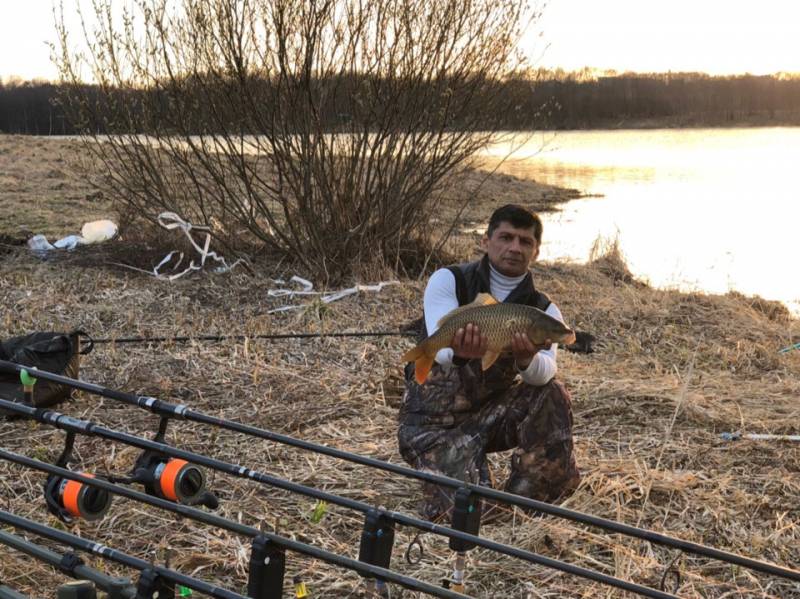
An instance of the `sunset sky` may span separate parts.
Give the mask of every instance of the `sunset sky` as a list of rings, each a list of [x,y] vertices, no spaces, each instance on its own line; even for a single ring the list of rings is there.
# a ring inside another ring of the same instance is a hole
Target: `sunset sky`
[[[524,49],[535,65],[574,71],[585,66],[622,71],[702,71],[714,74],[800,72],[800,0],[760,0],[756,2],[737,0],[677,0],[654,2],[638,0],[550,0],[539,23],[530,31],[524,43]],[[54,78],[56,74],[50,62],[46,42],[54,39],[51,0],[0,0],[3,17],[0,21],[0,77]]]

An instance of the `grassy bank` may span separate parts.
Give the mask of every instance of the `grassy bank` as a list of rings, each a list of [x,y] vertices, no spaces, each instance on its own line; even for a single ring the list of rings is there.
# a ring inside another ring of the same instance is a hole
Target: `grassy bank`
[[[584,481],[565,506],[786,565],[800,564],[800,443],[723,441],[718,434],[727,431],[797,433],[800,352],[779,355],[776,350],[798,340],[800,325],[778,304],[732,294],[717,296],[654,290],[633,279],[613,249],[588,265],[542,264],[535,267],[537,285],[557,301],[568,322],[598,337],[596,354],[559,353],[559,374],[574,395],[576,449]],[[400,357],[410,341],[389,338],[143,346],[100,346],[83,361],[83,379],[191,405],[195,409],[399,463],[395,438],[397,410],[402,390]],[[378,330],[394,329],[418,316],[424,282],[414,281],[282,314],[267,313],[290,300],[268,297],[274,277],[294,274],[286,265],[250,274],[198,275],[167,283],[119,267],[37,260],[22,250],[0,252],[0,338],[36,330],[81,328],[98,337],[247,332]],[[105,199],[86,199],[93,190],[66,165],[58,188],[49,181],[52,156],[68,162],[81,158],[77,150],[64,142],[15,138],[0,138],[0,177],[15,177],[16,192],[3,185],[1,233],[18,240],[31,231],[58,236],[77,232],[87,219],[113,216]],[[140,556],[172,550],[172,566],[241,591],[249,557],[246,540],[118,498],[105,521],[79,524],[73,532]],[[399,511],[413,513],[421,496],[415,483],[315,455],[195,425],[170,426],[170,443]],[[487,537],[656,587],[675,552],[563,521],[513,511],[481,531]],[[319,524],[312,523],[313,501],[211,473],[208,487],[221,495],[220,515],[296,537],[348,556],[356,556],[362,517],[333,505]],[[480,550],[470,552],[467,592],[479,597],[620,597],[602,586]],[[800,597],[800,587],[709,560],[687,556],[676,560],[682,597]],[[491,177],[466,219],[480,223],[494,206],[521,199],[538,210],[574,195],[502,175]],[[156,417],[83,393],[61,411],[137,434],[153,434]],[[41,500],[42,475],[0,462],[5,506],[20,515],[54,525]],[[63,576],[13,551],[3,551],[0,580],[37,597],[46,597]],[[292,555],[286,578],[302,573],[315,597],[358,596],[359,577]],[[424,535],[425,554],[419,565],[408,565],[401,556],[415,532],[399,530],[393,568],[433,582],[451,573],[451,556],[445,539]],[[17,421],[0,423],[0,443],[9,450],[54,461],[64,435]],[[78,439],[76,452],[82,470],[125,473],[137,458],[137,450],[95,439]],[[491,463],[497,481],[506,478],[508,455],[495,455]],[[466,257],[476,249],[476,236],[457,240]],[[126,573],[95,559],[86,560],[111,572]]]

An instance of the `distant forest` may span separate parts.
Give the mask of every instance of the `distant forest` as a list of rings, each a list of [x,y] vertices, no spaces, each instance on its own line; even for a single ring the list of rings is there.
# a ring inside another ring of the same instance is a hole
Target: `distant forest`
[[[497,93],[510,94],[516,99],[517,110],[505,116],[504,127],[511,130],[540,129],[573,129],[636,126],[686,126],[699,125],[722,126],[740,123],[773,124],[800,124],[800,78],[776,76],[744,76],[716,77],[694,73],[632,74],[598,77],[583,76],[579,73],[547,73],[540,73],[536,80],[519,78],[497,83]],[[0,132],[13,134],[70,135],[79,133],[66,116],[58,101],[60,87],[49,82],[0,82]],[[348,112],[347,93],[343,93],[321,113],[333,130],[346,129]],[[203,116],[201,109],[197,115],[197,133],[207,133]],[[352,89],[363,82],[345,81],[336,87],[343,90]],[[89,86],[83,91],[96,98],[99,91]],[[150,92],[123,92],[128,96]]]

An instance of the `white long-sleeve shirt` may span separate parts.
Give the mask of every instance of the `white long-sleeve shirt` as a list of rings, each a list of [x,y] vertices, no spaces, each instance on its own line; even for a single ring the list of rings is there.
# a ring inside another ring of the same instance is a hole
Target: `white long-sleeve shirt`
[[[432,335],[437,329],[437,324],[440,319],[458,306],[455,276],[448,268],[436,270],[429,280],[424,295],[424,313],[428,335]],[[537,386],[546,384],[555,376],[557,369],[557,344],[552,344],[550,348],[537,352],[530,364],[524,371],[520,371],[521,377],[526,383]],[[523,279],[525,275],[517,277],[506,277],[490,266],[490,292],[500,302],[504,301]],[[451,367],[453,360],[453,349],[444,347],[436,355],[435,361],[445,367]],[[551,302],[546,311],[547,314],[563,322],[563,317],[557,305]]]

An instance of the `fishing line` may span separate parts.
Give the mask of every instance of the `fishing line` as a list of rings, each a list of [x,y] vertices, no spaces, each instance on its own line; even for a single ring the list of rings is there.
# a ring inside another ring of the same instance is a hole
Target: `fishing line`
[[[105,388],[98,385],[31,368],[27,368],[37,377],[55,382],[145,409],[160,415],[206,424],[303,449],[411,478],[455,489],[465,487],[475,494],[483,498],[540,512],[632,537],[730,563],[779,577],[800,581],[800,572],[794,570],[664,534],[509,493],[470,483],[453,478],[418,470],[291,437],[278,433],[229,420],[222,419],[192,410],[188,406],[173,404],[148,396],[141,396]],[[17,364],[0,360],[0,367],[22,373],[26,368]]]
[[[663,592],[579,566],[479,537],[396,512],[374,507],[360,501],[344,497],[269,475],[240,466],[103,427],[89,421],[82,420],[49,410],[39,409],[0,399],[0,407],[62,430],[108,439],[143,449],[150,449],[173,457],[182,459],[241,478],[247,478],[262,484],[306,496],[367,514],[374,514],[397,523],[473,544],[503,554],[642,595],[659,599],[675,599],[674,595]],[[795,573],[799,581],[800,573]],[[86,478],[86,483],[92,479]]]

